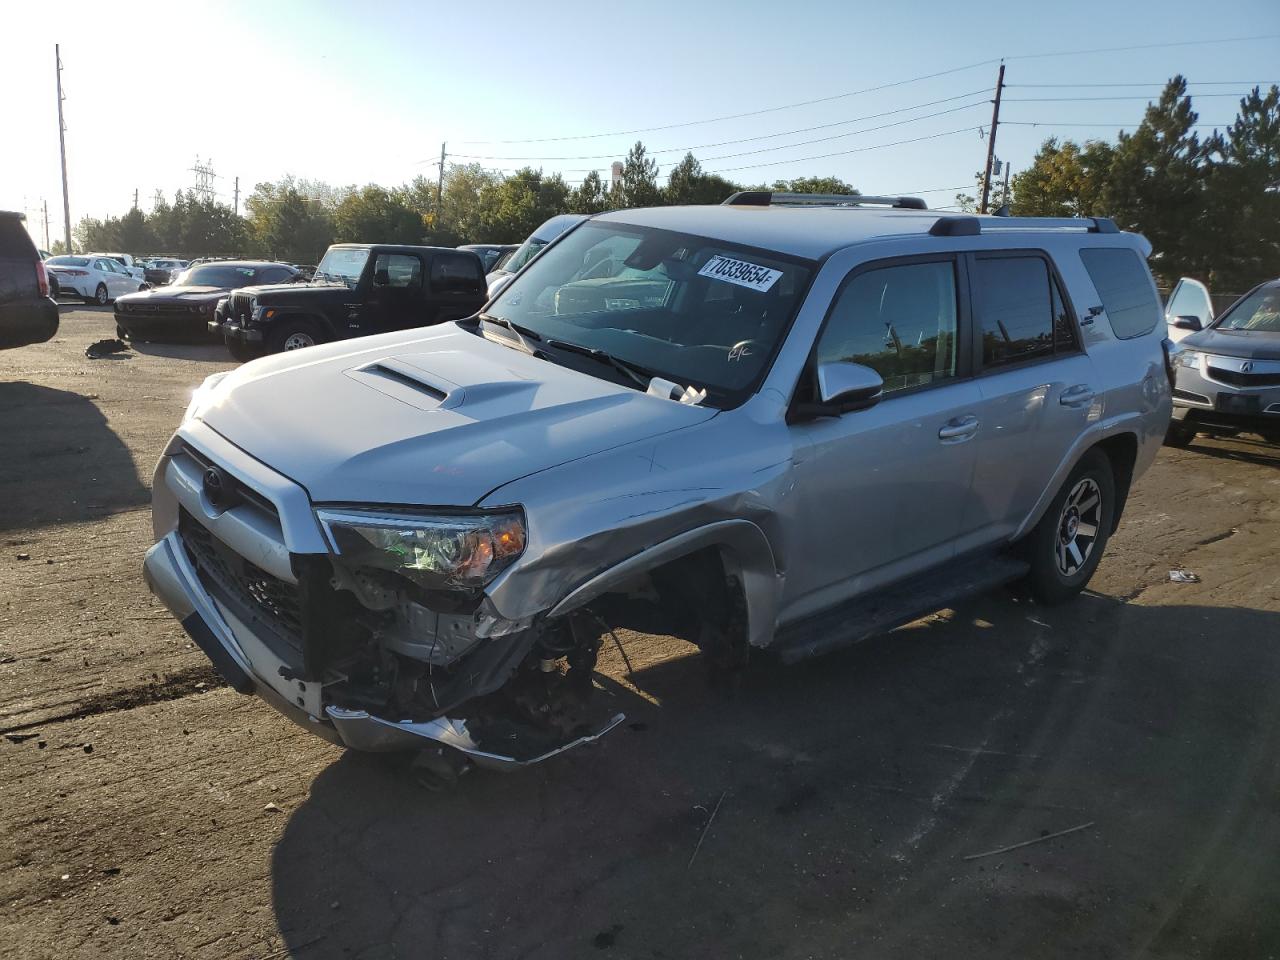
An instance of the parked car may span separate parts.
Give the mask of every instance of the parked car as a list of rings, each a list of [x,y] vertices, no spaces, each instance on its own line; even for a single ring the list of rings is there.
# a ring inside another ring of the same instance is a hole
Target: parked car
[[[1170,293],[1165,309],[1165,317],[1168,328],[1168,337],[1175,343],[1190,335],[1207,327],[1213,321],[1215,312],[1212,298],[1207,287],[1201,282],[1192,278],[1181,278]]]
[[[59,322],[58,307],[50,297],[46,269],[23,223],[25,214],[0,210],[0,348],[9,348],[47,341],[57,333]]]
[[[173,283],[160,289],[151,289],[118,298],[114,307],[118,337],[142,340],[210,340],[209,324],[219,301],[236,288],[291,283],[298,272],[288,264],[265,261],[220,261],[196,265],[180,272]]]
[[[145,280],[154,286],[161,286],[171,284],[188,265],[185,261],[175,258],[156,257],[147,259],[143,264],[144,276]]]
[[[1179,344],[1175,359],[1176,381],[1173,397],[1173,416],[1165,442],[1173,446],[1187,446],[1198,433],[1232,436],[1242,431],[1257,433],[1272,442],[1280,442],[1280,278],[1255,287],[1217,318],[1188,312],[1175,318],[1187,332]]]
[[[487,273],[495,268],[501,259],[519,249],[517,244],[466,244],[457,246],[457,250],[467,250],[475,253],[481,258],[484,271]]]
[[[373,244],[340,244],[329,247],[317,268],[312,282],[290,286],[237,290],[230,297],[224,311],[210,324],[210,330],[225,339],[234,357],[245,360],[261,354],[293,350],[337,339],[429,325],[470,316],[485,303],[484,275],[479,258],[474,253],[446,248]]]
[[[60,291],[56,275],[46,267],[45,272],[49,289],[48,296],[55,301],[60,297]],[[46,263],[53,256],[47,251],[41,250],[37,250],[38,255],[42,263]]]
[[[79,297],[86,302],[107,305],[119,296],[145,289],[145,282],[135,277],[121,264],[107,256],[93,254],[65,255],[52,257],[45,264],[50,273],[57,277],[60,294]]]
[[[586,219],[585,215],[571,214],[564,214],[550,218],[542,224],[505,260],[489,271],[486,278],[488,297],[496,296],[504,287],[510,278],[538,254],[541,250],[567,230]]]
[[[1041,602],[1065,602],[1088,584],[1119,521],[1132,482],[1152,464],[1169,421],[1171,388],[1165,332],[1143,237],[1118,231],[1111,221],[938,215],[915,199],[862,197],[837,209],[818,199],[749,191],[720,206],[617,210],[578,224],[535,259],[475,318],[264,359],[204,380],[158,466],[153,483],[155,544],[144,561],[147,582],[237,691],[258,694],[316,734],[360,750],[423,749],[417,762],[448,779],[464,761],[504,769],[546,758],[613,728],[622,716],[590,691],[597,650],[608,627],[632,625],[693,640],[719,669],[735,669],[751,651],[769,647],[789,662],[905,623],[967,594],[1021,577]],[[366,276],[354,262],[331,276]]]
[[[124,268],[125,272],[140,282],[145,281],[145,272],[141,265],[136,262],[132,255],[114,252],[87,253],[91,257],[108,257]]]

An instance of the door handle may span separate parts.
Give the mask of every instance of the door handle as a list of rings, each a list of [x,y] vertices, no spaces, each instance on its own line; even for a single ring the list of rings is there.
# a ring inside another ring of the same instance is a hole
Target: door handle
[[[977,433],[980,423],[977,417],[970,415],[951,419],[938,431],[938,438],[945,443],[960,443],[972,438]]]
[[[1061,405],[1074,408],[1088,405],[1093,401],[1095,394],[1091,387],[1086,384],[1076,384],[1064,390],[1059,399]]]

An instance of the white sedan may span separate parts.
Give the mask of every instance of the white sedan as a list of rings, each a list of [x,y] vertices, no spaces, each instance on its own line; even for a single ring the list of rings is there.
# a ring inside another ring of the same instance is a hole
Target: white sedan
[[[100,255],[64,255],[50,258],[45,264],[48,271],[57,278],[60,296],[73,296],[101,305],[106,305],[119,296],[145,289],[146,285],[131,274],[123,265],[108,257]]]

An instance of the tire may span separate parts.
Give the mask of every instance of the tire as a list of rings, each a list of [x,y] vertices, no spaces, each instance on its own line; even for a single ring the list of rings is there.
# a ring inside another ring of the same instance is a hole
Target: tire
[[[109,304],[110,300],[109,294],[106,285],[100,283],[95,292],[95,296],[91,302],[101,306],[105,306]]]
[[[1027,577],[1027,583],[1034,597],[1043,604],[1058,604],[1074,598],[1087,584],[1098,566],[1110,535],[1116,505],[1115,482],[1110,460],[1102,451],[1096,449],[1088,452],[1071,472],[1040,521],[1023,543],[1023,552],[1031,567]],[[1084,531],[1093,529],[1092,535]]]
[[[255,345],[251,345],[242,341],[236,340],[227,340],[226,345],[232,357],[238,362],[243,363],[257,358],[262,355],[261,349]]]
[[[1184,423],[1175,421],[1170,423],[1164,439],[1164,445],[1176,448],[1186,448],[1194,439],[1197,432],[1194,428],[1186,426]]]
[[[60,286],[55,276],[49,275],[49,295],[51,299],[57,301],[60,295]]]
[[[290,319],[286,318],[275,326],[267,338],[267,352],[276,353],[300,349],[326,342],[327,338],[316,323],[303,318]]]

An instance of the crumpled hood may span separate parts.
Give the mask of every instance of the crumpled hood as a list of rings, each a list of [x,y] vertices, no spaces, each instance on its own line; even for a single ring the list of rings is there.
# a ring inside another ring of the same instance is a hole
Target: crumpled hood
[[[540,360],[450,325],[358,339],[273,356],[245,365],[218,384],[202,417],[207,425],[256,458],[305,487],[316,503],[472,506],[499,485],[604,450],[699,423],[715,415],[715,409],[666,400]],[[637,458],[637,470],[650,469],[644,458]]]
[[[1186,336],[1179,345],[1212,354],[1250,359],[1280,360],[1280,333],[1255,330],[1230,330],[1211,328]]]

